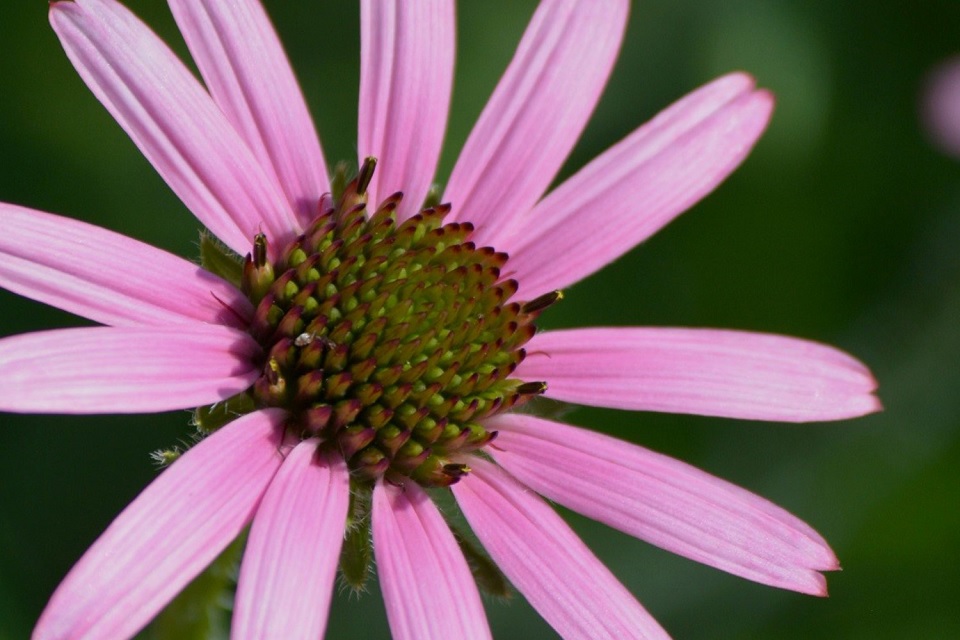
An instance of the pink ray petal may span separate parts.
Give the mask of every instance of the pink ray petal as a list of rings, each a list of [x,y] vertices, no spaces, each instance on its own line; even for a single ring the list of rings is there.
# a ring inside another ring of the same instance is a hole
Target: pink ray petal
[[[629,4],[626,0],[583,2],[576,0],[549,0],[541,2],[519,45],[516,53],[471,133],[449,180],[443,200],[453,204],[452,219],[472,222],[477,228],[474,238],[478,245],[495,245],[500,232],[512,216],[530,209],[544,193],[579,137],[601,94],[619,49],[626,23]]]
[[[101,327],[66,329],[17,335],[0,340],[0,368],[4,375],[0,391],[0,411],[34,413],[92,414],[97,413],[146,413],[191,408],[224,400],[248,388],[260,373],[252,362],[260,347],[247,333],[224,327],[197,324],[171,327]]]
[[[361,73],[358,142],[360,158],[375,156],[379,162],[368,190],[370,201],[375,204],[395,192],[403,191],[405,195],[397,214],[403,219],[418,212],[431,184],[443,141],[452,87],[455,50],[455,23],[453,0],[421,0],[417,2],[402,0],[364,0],[361,4]]]
[[[826,595],[825,579],[816,571],[839,569],[835,556],[821,536],[796,517],[759,496],[674,459],[604,435],[530,416],[515,414],[493,417],[487,426],[500,432],[495,445],[488,450],[495,460],[519,480],[545,497],[580,513],[673,552],[760,583],[816,595]]]
[[[729,74],[685,97],[594,160],[552,192],[531,211],[516,217],[511,229],[494,246],[511,254],[510,267],[522,285],[522,294],[529,299],[558,288],[566,287],[603,267],[650,236],[717,187],[745,158],[769,122],[774,100],[767,91],[754,91],[752,79],[743,74]]]
[[[317,216],[319,197],[330,190],[325,162],[314,125],[294,74],[268,16],[258,0],[241,0],[226,4],[220,0],[169,0],[170,7],[191,52],[216,103],[253,152],[262,167],[270,169],[283,189],[291,208],[296,210],[304,225]]]
[[[112,325],[169,325],[201,322],[242,327],[252,314],[252,306],[239,290],[222,279],[179,257],[114,232],[71,219],[7,204],[0,203],[0,221],[4,229],[0,237],[0,287],[101,323]]]
[[[349,473],[341,457],[330,455],[317,456],[318,439],[302,441],[289,453],[264,496],[253,523],[241,567],[233,619],[232,638],[321,638],[325,630],[349,503]]]
[[[928,140],[943,152],[955,157],[960,157],[960,56],[954,55],[938,64],[928,72],[924,80],[921,95],[920,112],[921,122]]]
[[[472,458],[468,461],[473,472],[451,488],[470,525],[491,557],[543,618],[564,638],[600,639],[647,638],[668,638],[667,634],[626,589],[592,553],[552,508],[498,467],[484,460]]]
[[[413,482],[397,487],[380,482],[375,489],[373,498],[372,531],[378,571],[392,636],[395,640],[464,639],[492,638],[476,585],[462,552],[440,512],[425,492]]]
[[[167,469],[121,513],[75,565],[53,595],[34,630],[33,640],[55,640],[77,638],[109,640],[132,637],[199,573],[239,534],[252,518],[262,495],[283,460],[278,451],[285,413],[273,408],[241,417],[193,447]]]
[[[539,333],[525,346],[529,355],[515,373],[522,379],[547,381],[549,397],[574,403],[631,410],[641,410],[791,422],[836,420],[860,416],[882,408],[873,393],[877,384],[868,369],[856,359],[832,347],[800,339],[774,335],[726,330],[655,328],[590,328]]]
[[[205,226],[241,255],[248,253],[254,235],[263,230],[276,248],[297,233],[297,222],[278,185],[261,169],[252,153],[204,89],[164,43],[135,16],[114,0],[80,0],[52,2],[49,19],[78,73],[184,203]]]

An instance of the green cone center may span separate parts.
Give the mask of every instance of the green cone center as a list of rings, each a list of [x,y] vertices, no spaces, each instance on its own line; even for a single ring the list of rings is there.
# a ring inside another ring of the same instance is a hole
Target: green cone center
[[[448,486],[468,471],[455,457],[485,446],[496,434],[484,428],[482,420],[544,390],[546,385],[510,377],[525,355],[522,347],[535,333],[533,322],[540,311],[559,297],[554,293],[526,304],[511,300],[518,289],[516,281],[500,277],[508,256],[470,242],[471,224],[443,222],[450,209],[447,205],[426,208],[400,223],[395,213],[403,195],[394,194],[370,213],[363,198],[365,166],[336,203],[326,199],[326,208],[304,233],[270,261],[267,257],[267,238],[259,234],[244,266],[243,288],[257,308],[250,332],[264,347],[263,373],[252,389],[258,405],[283,407],[292,414],[291,426],[303,437],[316,436],[341,453],[356,478],[372,481],[384,475],[395,483],[411,479],[425,486]]]

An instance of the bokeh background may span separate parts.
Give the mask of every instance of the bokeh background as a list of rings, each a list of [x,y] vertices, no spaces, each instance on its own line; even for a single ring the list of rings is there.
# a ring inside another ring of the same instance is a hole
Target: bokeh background
[[[798,426],[581,409],[567,419],[666,452],[765,495],[809,521],[832,543],[845,569],[829,577],[831,597],[818,599],[763,587],[693,563],[574,515],[569,520],[600,556],[676,638],[960,638],[960,508],[960,163],[930,146],[916,114],[926,72],[940,60],[960,51],[960,4],[952,0],[870,2],[866,0],[645,0],[634,4],[623,50],[602,101],[561,175],[568,175],[684,93],[731,69],[747,70],[779,97],[772,125],[746,163],[722,187],[649,241],[597,275],[571,288],[565,301],[542,318],[542,326],[663,325],[728,327],[791,334],[839,345],[869,363],[879,379],[886,412],[857,421]],[[191,258],[196,254],[197,224],[79,80],[48,26],[44,0],[0,2],[0,199],[95,222]],[[107,524],[157,473],[147,453],[176,443],[189,433],[187,412],[157,416],[0,416],[0,638],[24,638],[58,582]],[[355,158],[359,26],[356,3],[266,1],[313,110],[329,161]],[[439,178],[444,179],[535,7],[534,0],[462,0],[459,5],[458,62],[452,114]],[[386,619],[375,583],[363,598],[337,596],[328,637],[387,637]],[[72,316],[0,291],[0,336],[84,323]],[[519,595],[508,603],[486,602],[496,638],[553,637]],[[129,4],[186,58],[186,50],[163,1],[129,0]]]

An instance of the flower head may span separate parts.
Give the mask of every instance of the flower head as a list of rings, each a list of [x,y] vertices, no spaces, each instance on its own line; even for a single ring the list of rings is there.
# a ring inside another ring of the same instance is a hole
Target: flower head
[[[28,334],[0,340],[0,411],[71,413],[146,412],[192,408],[204,438],[170,465],[105,531],[60,585],[36,627],[36,638],[132,636],[250,525],[237,588],[232,634],[238,638],[321,636],[338,565],[348,581],[363,582],[371,540],[391,628],[397,638],[490,636],[471,566],[481,558],[441,515],[429,491],[450,491],[486,553],[541,615],[564,637],[664,637],[663,630],[540,496],[679,554],[765,584],[823,595],[823,571],[838,568],[833,554],[817,532],[773,504],[681,462],[614,439],[520,411],[535,396],[594,406],[787,421],[833,420],[877,410],[873,378],[861,363],[830,347],[779,336],[701,329],[594,328],[536,333],[537,316],[561,298],[560,290],[616,259],[713,189],[743,160],[769,120],[773,99],[744,74],[724,76],[679,101],[544,196],[590,115],[617,55],[629,4],[546,0],[537,10],[509,66],[474,129],[440,199],[430,192],[450,99],[454,53],[452,1],[363,1],[358,176],[331,180],[304,101],[268,18],[257,0],[170,0],[170,6],[206,84],[206,90],[145,25],[114,0],[53,2],[50,21],[81,76],[190,210],[225,246],[204,237],[202,267],[104,229],[12,205],[0,205],[0,286],[107,325]]]

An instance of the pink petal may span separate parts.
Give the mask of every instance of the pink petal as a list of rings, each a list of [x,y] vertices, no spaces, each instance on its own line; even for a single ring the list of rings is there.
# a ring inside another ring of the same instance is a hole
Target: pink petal
[[[0,369],[5,375],[0,390],[0,411],[34,413],[92,414],[97,413],[145,413],[191,408],[224,400],[248,388],[259,375],[252,361],[260,348],[247,333],[224,327],[197,324],[172,327],[128,328],[100,327],[65,329],[17,335],[0,340]]]
[[[514,414],[495,417],[487,426],[500,432],[495,445],[488,449],[493,458],[519,480],[547,498],[580,513],[673,552],[757,582],[816,595],[826,595],[825,580],[817,571],[840,568],[827,543],[809,526],[771,502],[677,460],[610,437],[530,416]]]
[[[379,483],[375,489],[373,500],[372,531],[379,578],[386,606],[392,637],[396,640],[461,639],[492,638],[476,585],[465,559],[444,519],[427,494],[413,482],[400,487]]]
[[[525,346],[529,355],[516,372],[518,378],[547,381],[549,397],[574,403],[631,410],[643,410],[791,422],[835,420],[864,415],[882,408],[873,393],[877,384],[867,368],[857,360],[833,347],[795,338],[747,332],[701,329],[635,328],[593,328],[540,333]]]
[[[634,638],[667,638],[667,634],[624,587],[592,553],[549,505],[498,467],[481,459],[474,458],[469,461],[472,473],[452,487],[455,497],[470,525],[491,557],[543,618],[565,639]]]
[[[251,304],[233,285],[181,258],[119,234],[91,225],[51,214],[0,203],[0,219],[3,229],[0,239],[0,287],[105,324],[116,325],[168,325],[200,322],[241,327],[253,313]]]
[[[276,248],[297,233],[297,222],[278,186],[269,178],[218,107],[181,62],[137,17],[113,0],[80,0],[51,3],[50,21],[79,74],[183,202],[205,226],[241,255],[248,252],[255,234],[263,230]]]
[[[928,139],[942,151],[955,157],[960,157],[960,56],[954,56],[943,61],[928,73],[924,82],[920,114]]]
[[[349,503],[349,473],[341,457],[329,455],[317,456],[318,439],[302,441],[289,453],[266,493],[255,517],[241,566],[232,631],[233,638],[321,638],[325,630]]]
[[[514,56],[469,137],[450,178],[443,200],[453,204],[452,216],[458,221],[469,221],[477,227],[474,238],[477,244],[495,246],[499,233],[512,216],[529,210],[546,190],[580,135],[601,94],[620,46],[630,4],[625,0],[610,0],[603,2],[582,2],[578,0],[552,0],[541,2]]]
[[[242,0],[226,4],[219,0],[170,0],[169,4],[191,52],[216,103],[253,152],[261,166],[272,172],[283,189],[291,208],[298,212],[305,225],[318,214],[318,199],[330,189],[326,167],[314,125],[290,64],[266,13],[258,0]]]
[[[283,460],[278,452],[285,413],[271,408],[238,419],[193,447],[149,485],[111,524],[72,569],[51,598],[34,631],[34,640],[58,640],[63,638],[110,639],[132,637],[231,542],[251,520],[261,496]]]
[[[520,284],[523,295],[529,299],[555,289],[566,287],[604,266],[649,237],[710,192],[743,161],[766,126],[772,111],[773,97],[765,91],[754,91],[752,78],[742,74],[730,74],[690,94],[604,153],[551,193],[531,211],[516,217],[512,229],[497,240],[496,247],[511,254],[510,267]]]
[[[364,0],[361,4],[361,72],[358,143],[360,158],[375,156],[379,161],[368,191],[370,202],[375,203],[397,191],[404,191],[404,197],[398,213],[402,219],[419,211],[432,181],[444,136],[452,87],[455,50],[455,23],[453,0]]]

